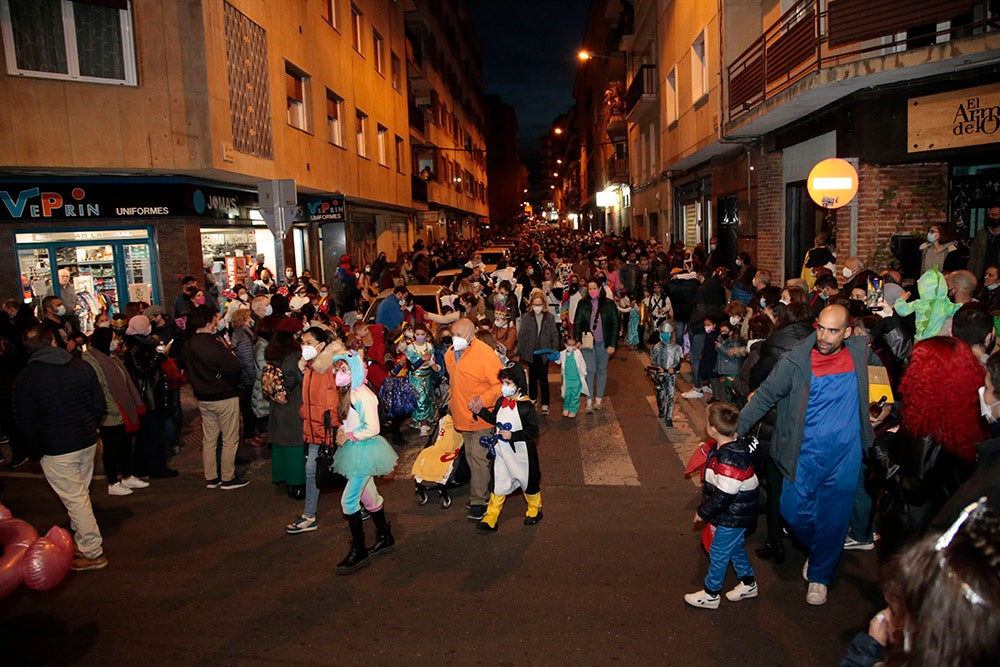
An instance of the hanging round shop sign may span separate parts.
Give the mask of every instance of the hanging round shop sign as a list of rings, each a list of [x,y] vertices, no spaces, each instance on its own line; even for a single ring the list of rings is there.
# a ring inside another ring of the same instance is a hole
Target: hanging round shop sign
[[[829,158],[820,162],[813,167],[808,176],[807,187],[811,199],[818,205],[824,208],[833,209],[839,208],[849,203],[857,195],[859,181],[857,171],[854,166],[845,160],[838,158]]]

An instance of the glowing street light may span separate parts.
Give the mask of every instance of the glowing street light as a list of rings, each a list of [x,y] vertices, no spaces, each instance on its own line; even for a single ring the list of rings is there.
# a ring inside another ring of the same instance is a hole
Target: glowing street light
[[[561,159],[556,159],[556,164],[560,165],[563,164],[563,160]]]
[[[563,129],[560,127],[556,127],[552,130],[554,134],[559,135],[563,134]]]
[[[559,178],[557,177],[559,176],[558,172],[554,172],[552,173],[553,177]]]

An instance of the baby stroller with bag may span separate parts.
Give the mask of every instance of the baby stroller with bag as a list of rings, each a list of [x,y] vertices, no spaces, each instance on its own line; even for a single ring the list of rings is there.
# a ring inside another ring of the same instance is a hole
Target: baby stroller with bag
[[[439,413],[438,428],[433,442],[419,453],[412,467],[416,495],[419,506],[428,503],[428,494],[435,491],[439,494],[441,509],[447,509],[452,503],[449,490],[468,483],[471,473],[464,453],[462,436],[455,430],[451,415],[447,413],[447,407],[442,407]]]

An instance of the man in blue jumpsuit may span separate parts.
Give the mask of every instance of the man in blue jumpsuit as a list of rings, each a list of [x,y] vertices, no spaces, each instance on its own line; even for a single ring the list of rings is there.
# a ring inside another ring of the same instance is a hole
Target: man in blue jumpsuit
[[[782,357],[741,411],[738,430],[742,437],[773,406],[777,407],[777,424],[770,454],[785,479],[780,502],[781,512],[794,537],[809,550],[809,558],[803,575],[809,581],[806,603],[819,606],[826,602],[827,589],[840,558],[850,521],[863,451],[867,451],[874,437],[868,418],[868,392],[866,340],[863,336],[851,337],[850,316],[845,306],[837,304],[824,308],[818,316],[816,332]]]

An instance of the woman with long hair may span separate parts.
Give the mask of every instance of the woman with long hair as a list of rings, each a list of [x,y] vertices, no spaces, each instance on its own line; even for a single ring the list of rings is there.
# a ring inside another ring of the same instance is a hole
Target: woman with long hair
[[[268,440],[272,445],[272,482],[286,485],[287,496],[300,500],[305,498],[305,457],[303,453],[303,419],[298,415],[303,402],[302,380],[304,375],[298,364],[303,352],[295,336],[302,328],[301,321],[293,318],[282,318],[264,351],[264,363],[274,368],[268,370],[269,379],[275,375],[274,369],[279,370],[284,392],[284,403],[272,397],[267,430]]]
[[[749,253],[745,252],[739,252],[736,259],[736,274],[732,288],[732,300],[741,302],[745,305],[749,305],[755,290],[753,283],[757,270]]]
[[[349,574],[364,564],[370,556],[388,552],[395,544],[384,510],[384,502],[372,477],[392,473],[398,456],[389,443],[379,433],[378,397],[365,385],[365,366],[363,357],[355,351],[335,356],[335,382],[339,395],[338,418],[343,425],[336,437],[338,446],[333,465],[335,471],[348,479],[341,500],[342,511],[347,517],[351,534],[351,547],[349,553],[337,566],[337,574]],[[361,512],[362,506],[369,512],[376,529],[376,540],[370,549],[366,547]]]
[[[537,354],[535,352],[547,350],[551,351],[560,349],[558,331],[554,317],[549,310],[545,295],[541,289],[532,290],[529,300],[529,310],[519,319],[517,337],[517,352],[521,359],[528,364],[528,393],[532,400],[541,399],[541,414],[545,415],[549,412],[550,392],[548,377],[549,353]]]
[[[574,322],[574,337],[581,342],[581,350],[588,370],[587,379],[589,394],[585,411],[590,414],[595,409],[602,410],[602,400],[606,389],[608,358],[613,355],[618,343],[620,322],[617,308],[612,300],[606,296],[603,285],[595,280],[590,280],[587,285],[587,296],[582,299],[577,307]]]

